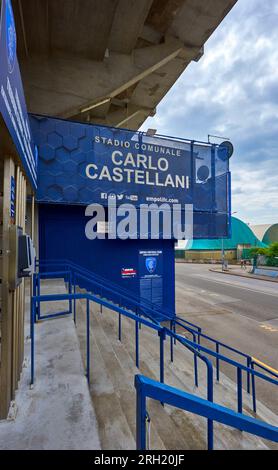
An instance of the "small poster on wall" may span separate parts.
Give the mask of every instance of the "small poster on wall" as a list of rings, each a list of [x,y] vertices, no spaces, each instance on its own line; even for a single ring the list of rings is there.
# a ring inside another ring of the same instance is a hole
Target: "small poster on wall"
[[[140,286],[140,296],[142,300],[146,300],[159,306],[163,305],[163,254],[162,250],[156,250],[152,251],[139,251],[139,264]]]
[[[134,278],[137,276],[137,270],[133,268],[122,268],[121,272],[121,276],[123,279]]]

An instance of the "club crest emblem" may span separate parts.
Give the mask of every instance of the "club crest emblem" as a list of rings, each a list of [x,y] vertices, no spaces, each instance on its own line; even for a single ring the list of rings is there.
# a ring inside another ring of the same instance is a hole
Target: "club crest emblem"
[[[154,257],[148,257],[145,262],[146,266],[147,269],[150,274],[153,274],[155,272],[157,265],[157,259]]]

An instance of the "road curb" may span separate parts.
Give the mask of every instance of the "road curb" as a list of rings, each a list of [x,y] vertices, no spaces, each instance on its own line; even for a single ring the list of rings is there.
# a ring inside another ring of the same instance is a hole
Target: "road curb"
[[[263,277],[259,276],[243,275],[245,274],[234,273],[227,271],[222,271],[214,269],[209,269],[210,272],[214,272],[216,273],[229,275],[251,279],[261,280],[269,282],[278,283],[278,281],[276,280]]]

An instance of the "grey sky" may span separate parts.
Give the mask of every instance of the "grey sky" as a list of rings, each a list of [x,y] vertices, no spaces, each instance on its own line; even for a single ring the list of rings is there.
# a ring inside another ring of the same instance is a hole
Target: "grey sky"
[[[158,107],[156,116],[147,120],[143,129],[150,127],[158,129],[159,133],[203,140],[207,140],[207,134],[216,134],[231,138],[236,150],[231,162],[232,180],[232,210],[238,212],[237,216],[249,223],[271,223],[278,222],[278,0],[239,0],[236,5],[207,43],[205,47],[205,54],[201,61],[190,65]]]

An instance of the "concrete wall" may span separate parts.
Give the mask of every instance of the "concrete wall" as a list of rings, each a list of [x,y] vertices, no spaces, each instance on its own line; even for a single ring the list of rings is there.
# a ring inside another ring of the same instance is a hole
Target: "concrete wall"
[[[218,262],[222,260],[222,251],[184,251],[183,254],[180,250],[176,250],[178,251],[178,255],[176,255],[177,260],[178,259],[184,259],[189,261],[190,260],[198,262],[202,261],[205,262],[205,261],[210,262]],[[229,261],[232,261],[237,259],[237,251],[235,250],[225,250],[225,259]]]

